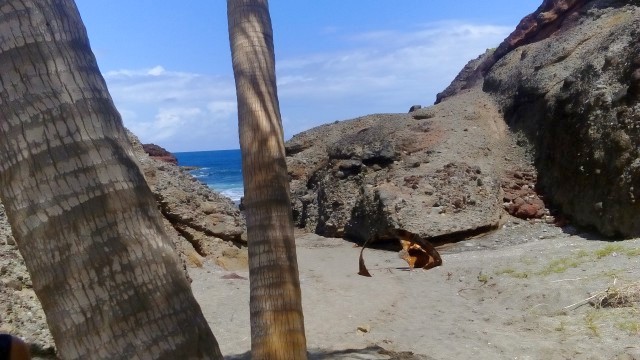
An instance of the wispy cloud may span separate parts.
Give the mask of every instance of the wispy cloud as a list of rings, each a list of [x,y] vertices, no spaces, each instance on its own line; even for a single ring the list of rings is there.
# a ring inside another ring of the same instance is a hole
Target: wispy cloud
[[[385,30],[354,34],[343,34],[337,28],[328,31],[341,48],[346,50],[309,54],[277,60],[278,87],[286,137],[319,124],[377,112],[404,112],[413,104],[429,104],[434,101],[436,93],[444,89],[466,62],[483,52],[489,47],[495,47],[512,29],[505,27],[454,22],[440,22],[416,27],[410,31]],[[145,69],[109,71],[105,77],[126,124],[145,142],[157,142],[173,151],[237,148],[237,140],[235,91],[232,74],[214,76],[175,71],[158,65]]]
[[[385,30],[346,35],[336,34],[336,41],[342,41],[348,50],[330,53],[310,54],[278,61],[278,77],[290,79],[312,79],[312,81],[279,81],[279,90],[283,112],[292,122],[285,129],[289,136],[317,124],[378,112],[404,112],[413,104],[427,105],[433,103],[436,94],[444,89],[468,61],[482,53],[488,48],[497,46],[510,32],[511,28],[499,26],[474,24],[450,21],[423,25],[408,31]],[[300,113],[289,109],[313,109],[315,111]]]
[[[237,147],[237,134],[232,135],[235,124],[235,91],[232,76],[214,76],[165,70],[162,66],[156,66],[148,69],[112,71],[105,73],[105,78],[126,126],[130,128],[144,142],[158,143],[173,151]],[[226,133],[218,129],[227,129]]]

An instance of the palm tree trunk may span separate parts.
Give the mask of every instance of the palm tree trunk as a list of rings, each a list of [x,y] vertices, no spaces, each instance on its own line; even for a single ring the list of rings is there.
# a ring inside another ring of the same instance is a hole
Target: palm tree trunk
[[[73,0],[5,0],[0,8],[0,192],[14,235],[32,278],[34,289],[43,306],[60,357],[67,359],[123,359],[140,358],[171,359],[221,358],[218,346],[195,299],[162,223],[157,205],[135,161],[119,115],[114,106],[89,45],[85,29]]]
[[[227,0],[227,6],[231,48],[238,103],[239,126],[245,195],[244,203],[247,222],[250,277],[250,307],[252,350],[252,359],[306,359],[306,346],[291,208],[289,198],[289,186],[286,166],[283,133],[277,94],[272,29],[267,0]]]

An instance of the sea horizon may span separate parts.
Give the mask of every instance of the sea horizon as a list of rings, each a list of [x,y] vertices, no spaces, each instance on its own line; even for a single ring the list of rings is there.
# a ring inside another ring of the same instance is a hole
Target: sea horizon
[[[215,191],[237,203],[239,203],[244,193],[241,164],[241,154],[240,149],[229,149],[225,150],[213,150],[182,152],[173,152],[172,154],[177,158],[179,166],[194,167],[194,169],[189,171],[194,177]]]

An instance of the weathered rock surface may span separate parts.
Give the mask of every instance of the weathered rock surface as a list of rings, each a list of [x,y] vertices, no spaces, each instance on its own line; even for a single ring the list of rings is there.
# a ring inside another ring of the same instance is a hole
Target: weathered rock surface
[[[546,204],[551,204],[576,224],[594,228],[606,235],[631,237],[640,235],[640,90],[640,1],[545,0],[536,12],[524,18],[513,33],[495,50],[490,50],[468,64],[445,91],[438,95],[436,106],[398,115],[374,115],[314,129],[294,137],[287,145],[295,216],[298,226],[323,235],[362,238],[385,236],[389,229],[402,228],[428,238],[469,233],[494,227],[500,215],[498,202],[509,214],[526,219],[537,218],[553,221]],[[475,179],[477,188],[469,186]]]
[[[174,165],[178,165],[177,157],[162,147],[158,145],[154,144],[142,144],[143,150],[152,158],[169,163]]]
[[[286,145],[295,220],[298,226],[324,236],[352,238],[361,241],[371,238],[383,239],[389,237],[392,229],[402,229],[429,239],[445,236],[460,236],[496,228],[503,213],[502,178],[507,170],[515,170],[527,164],[525,148],[518,147],[513,139],[507,136],[506,127],[493,101],[480,91],[457,96],[457,101],[423,109],[417,109],[408,114],[371,115],[356,119],[322,126],[294,136]]]
[[[13,238],[11,234],[11,230],[4,212],[4,207],[0,203],[0,333],[10,333],[20,336],[30,344],[31,350],[35,355],[54,358],[55,354],[54,343],[47,326],[44,312],[32,288],[31,279]]]
[[[184,254],[188,264],[196,265],[201,261],[201,257],[210,257],[218,264],[230,270],[247,267],[247,257],[246,248],[241,247],[246,244],[245,225],[244,218],[237,207],[230,199],[215,192],[200,182],[181,168],[150,157],[145,154],[138,140],[133,134],[129,134],[136,155],[146,179],[152,190],[158,202],[159,207],[166,220],[166,226],[173,238],[179,253]]]
[[[551,37],[529,42],[507,54],[488,71],[483,88],[497,98],[506,120],[513,131],[524,133],[536,149],[535,164],[539,174],[539,187],[556,206],[578,224],[594,228],[606,235],[632,237],[640,235],[640,121],[640,77],[634,74],[640,71],[640,1],[583,1],[573,8],[570,15],[564,18]]]
[[[244,218],[232,201],[214,192],[175,165],[151,158],[146,154],[137,138],[130,134],[136,156],[147,179],[158,201],[159,207],[165,216],[165,227],[183,261],[190,266],[199,266],[205,257],[230,270],[247,268],[247,250],[242,245],[246,242]],[[29,343],[35,355],[42,358],[55,357],[55,347],[47,326],[43,310],[33,290],[30,278],[23,260],[15,244],[2,206],[0,203],[0,332],[7,332],[20,336]]]
[[[437,95],[436,103],[440,102],[446,98],[453,95],[464,89],[469,89],[482,80],[495,63],[516,48],[526,44],[535,42],[549,37],[561,27],[565,18],[572,16],[588,1],[585,0],[543,0],[542,5],[534,12],[524,17],[513,32],[494,50],[489,50],[479,57],[467,64],[450,85],[442,92]]]

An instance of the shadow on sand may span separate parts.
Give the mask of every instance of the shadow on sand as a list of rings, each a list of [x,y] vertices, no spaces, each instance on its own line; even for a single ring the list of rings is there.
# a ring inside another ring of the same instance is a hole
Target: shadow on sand
[[[366,348],[360,349],[332,350],[312,349],[309,352],[309,360],[323,360],[327,359],[348,360],[435,360],[434,358],[423,355],[415,354],[409,351],[403,352],[398,352],[390,351],[378,346],[371,346]],[[235,355],[225,356],[225,360],[251,360],[250,352],[247,353]]]

